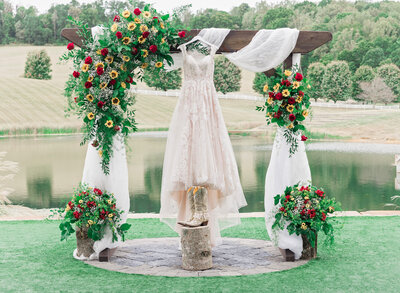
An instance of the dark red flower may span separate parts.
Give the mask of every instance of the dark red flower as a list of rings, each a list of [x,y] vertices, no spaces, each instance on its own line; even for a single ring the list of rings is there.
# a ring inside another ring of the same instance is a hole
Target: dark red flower
[[[99,144],[97,140],[94,140],[92,144],[93,147],[97,147]]]
[[[115,15],[113,21],[115,22],[119,22],[120,20],[120,16],[119,15]]]
[[[304,206],[302,210],[300,213],[300,215],[304,216],[306,213],[305,208],[304,210]]]
[[[93,201],[88,201],[87,203],[87,207],[90,208],[97,206],[95,205],[97,204]]]
[[[116,81],[117,80],[113,79],[109,82],[109,85],[113,85],[111,86],[115,85]]]
[[[76,71],[75,71],[71,74],[76,78],[78,78],[80,75],[80,73]]]
[[[308,214],[310,218],[314,218],[316,215],[315,209],[310,209],[312,210],[308,210],[307,213]]]
[[[69,208],[71,209],[75,206],[74,205],[70,200],[68,203]]]
[[[285,211],[285,209],[286,208],[282,207],[281,206],[280,211]]]
[[[72,215],[76,218],[74,219],[79,219],[81,215],[82,214],[77,211],[76,211],[72,213],[74,214]]]
[[[113,206],[112,205],[111,209],[114,210],[116,209],[116,205],[114,203]]]
[[[290,114],[289,116],[289,120],[292,121],[296,120],[296,116],[294,114]]]
[[[301,136],[301,141],[307,141],[307,139],[309,138],[304,135]]]
[[[118,32],[115,33],[117,34],[115,34],[118,39],[122,38],[122,34],[119,30]]]
[[[304,96],[304,94],[300,89],[298,92],[299,97],[300,96]]]
[[[87,81],[86,83],[85,81],[85,88],[89,89],[90,88],[92,87],[92,83]]]
[[[93,191],[94,193],[100,196],[103,194],[101,190],[97,188],[94,188]]]
[[[158,23],[160,22],[157,16],[155,16],[154,15],[153,20],[156,19],[157,19]]]
[[[92,64],[93,61],[91,57],[89,56],[85,58],[85,64]]]
[[[301,73],[296,73],[295,77],[294,78],[298,81],[300,81],[304,78],[303,77]]]
[[[114,128],[115,131],[119,131],[120,129],[121,128],[117,125],[115,125]]]
[[[323,197],[325,196],[323,191],[321,190],[316,190],[315,192],[318,196]]]
[[[180,31],[179,33],[178,31],[178,35],[180,38],[184,38],[186,36],[186,32],[184,31]]]
[[[149,50],[153,53],[155,53],[157,50],[157,46],[155,45],[151,45],[149,48]]]
[[[149,36],[150,32],[148,31],[146,31],[142,33],[143,38],[147,38]]]
[[[73,50],[74,48],[74,42],[73,44],[72,42],[68,44],[67,47],[68,50]]]
[[[281,94],[280,92],[275,95],[276,100],[282,100],[283,98],[282,92]]]
[[[286,195],[285,197],[287,201],[288,200],[290,199],[290,195]]]
[[[268,94],[270,98],[275,98],[275,94],[273,92],[269,92]]]
[[[84,210],[84,206],[83,208],[80,204],[78,204],[78,208],[82,210]]]
[[[97,67],[97,71],[96,69],[98,75],[102,75],[104,72],[104,68],[102,67]]]
[[[302,186],[300,189],[300,191],[306,191],[304,190],[309,191],[310,191],[309,187],[307,186]]]
[[[290,97],[288,100],[288,104],[292,104],[291,105],[295,104],[296,101],[295,100],[293,97]]]
[[[97,104],[97,106],[101,109],[104,105],[105,103],[103,101],[99,101]]]
[[[288,80],[286,80],[282,79],[281,84],[281,85],[290,86],[291,84],[292,83]]]
[[[323,211],[321,214],[321,220],[324,221],[326,220],[326,215]]]
[[[133,11],[136,16],[137,14],[137,16],[141,14],[141,10],[139,8],[135,8],[137,9],[133,9],[135,10]]]
[[[280,112],[282,111],[279,111],[274,114],[274,118],[275,118],[279,119],[282,113]]]
[[[135,47],[133,47],[131,52],[132,52],[133,55],[136,55],[138,53],[138,49]]]
[[[101,53],[104,57],[108,55],[109,52],[107,48],[103,48],[102,50],[101,48]]]
[[[127,80],[126,78],[126,82],[131,84],[132,82],[133,84],[133,78],[131,76],[128,76]]]
[[[74,97],[75,104],[76,102],[77,104],[77,98],[79,97]]]

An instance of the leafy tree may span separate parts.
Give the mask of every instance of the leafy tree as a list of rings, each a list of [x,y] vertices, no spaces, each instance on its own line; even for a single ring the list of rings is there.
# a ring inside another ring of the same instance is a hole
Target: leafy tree
[[[225,94],[229,92],[233,92],[241,90],[240,89],[241,75],[241,70],[235,65],[229,61],[226,57],[222,56],[217,56],[215,59],[214,82],[216,90]]]
[[[24,76],[25,78],[42,79],[51,79],[51,62],[50,58],[44,49],[39,51],[35,51],[29,52],[27,58],[25,66]]]
[[[235,21],[228,12],[211,9],[206,9],[195,16],[191,19],[190,23],[190,27],[194,29],[211,28],[209,27],[222,28],[237,28],[240,24],[235,23]]]
[[[364,100],[368,102],[377,103],[381,102],[386,104],[395,101],[395,96],[391,89],[387,86],[383,79],[377,76],[373,81],[365,82],[361,82],[360,85],[362,91],[359,95],[359,99]]]
[[[323,64],[319,62],[316,62],[309,65],[307,72],[307,77],[310,82],[311,86],[310,93],[310,97],[315,99],[316,100],[319,98],[324,98],[324,92],[322,87],[323,85],[323,79],[325,74],[326,68]]]
[[[293,10],[290,9],[285,7],[279,7],[268,10],[264,16],[263,20],[263,24],[265,28],[272,29],[287,27],[290,20],[293,15],[294,15]]]
[[[356,71],[352,77],[352,95],[355,100],[357,100],[358,96],[362,91],[360,87],[360,82],[370,82],[375,78],[375,74],[372,67],[366,65],[362,65],[364,66],[359,67]]]
[[[147,86],[151,87],[165,91],[169,90],[178,89],[181,87],[182,82],[181,69],[174,70],[172,71],[168,71],[155,69],[153,70],[147,70],[144,72],[143,79]]]
[[[267,82],[267,76],[263,73],[256,73],[254,78],[253,81],[253,87],[252,87],[254,91],[260,94],[264,94],[263,88]]]
[[[335,102],[340,101],[344,101],[350,98],[351,92],[351,73],[348,66],[347,62],[341,61],[333,61],[327,65],[323,79],[322,86],[324,94],[324,97]]]
[[[378,67],[385,58],[385,56],[384,52],[382,48],[373,48],[369,50],[368,50],[364,56],[362,61],[362,65],[366,65],[370,66],[374,68]]]
[[[377,69],[377,75],[383,79],[387,86],[389,86],[394,93],[397,97],[397,99],[400,103],[400,69],[394,64],[384,64]]]

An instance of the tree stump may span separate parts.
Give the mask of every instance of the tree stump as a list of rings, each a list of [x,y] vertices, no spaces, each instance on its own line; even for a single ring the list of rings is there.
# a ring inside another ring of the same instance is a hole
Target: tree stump
[[[181,239],[182,253],[182,265],[183,269],[193,271],[210,269],[212,266],[212,254],[210,236],[210,228],[207,226],[201,226],[199,227],[182,227]]]
[[[315,247],[312,247],[311,244],[306,236],[302,234],[303,244],[303,249],[301,259],[311,259],[316,258],[317,254],[317,233],[315,233]]]
[[[89,231],[85,228],[77,228],[76,232],[77,248],[77,256],[80,257],[90,257],[90,255],[94,252],[93,248],[94,242],[90,237],[89,239],[87,232]]]

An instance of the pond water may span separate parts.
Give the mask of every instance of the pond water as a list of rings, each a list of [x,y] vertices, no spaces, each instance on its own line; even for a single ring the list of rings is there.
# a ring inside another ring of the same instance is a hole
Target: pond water
[[[400,153],[400,145],[372,144],[358,144],[334,142],[318,142],[307,144],[307,151],[314,185],[323,187],[328,195],[335,197],[342,203],[343,210],[355,210],[359,211],[385,209],[384,204],[390,202],[390,197],[400,192],[395,190],[395,179],[394,154]],[[0,139],[0,151],[7,151],[6,159],[18,162],[20,169],[13,180],[5,183],[15,190],[9,197],[13,204],[20,204],[34,208],[49,208],[60,207],[66,202],[81,179],[86,149],[80,146],[80,136],[61,136],[57,137]],[[165,133],[135,135],[128,140],[131,150],[128,154],[130,196],[131,200],[131,210],[138,213],[149,212],[159,213],[160,203],[159,199],[161,184],[163,157],[166,141]],[[272,149],[272,142],[262,138],[232,136],[231,140],[234,148],[242,184],[248,205],[239,211],[244,212],[258,212],[264,210],[263,203],[265,177]]]

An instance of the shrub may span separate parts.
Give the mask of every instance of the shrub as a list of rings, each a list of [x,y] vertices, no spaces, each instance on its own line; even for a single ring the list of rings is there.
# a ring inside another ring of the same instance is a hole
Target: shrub
[[[263,95],[265,94],[263,90],[264,86],[267,82],[267,76],[263,73],[256,73],[253,82],[253,86],[252,88],[258,93]]]
[[[360,87],[360,82],[370,82],[374,79],[375,75],[374,71],[373,71],[372,67],[365,65],[363,65],[358,68],[352,77],[352,94],[354,99],[357,100],[359,95],[362,91]]]
[[[377,75],[383,79],[387,86],[389,86],[393,92],[396,96],[398,101],[400,101],[400,69],[394,64],[384,64],[377,69]]]
[[[223,56],[217,56],[215,59],[214,82],[216,90],[224,94],[231,92],[240,91],[241,74],[241,70],[237,66],[232,63],[226,58]]]
[[[33,51],[28,53],[27,58],[25,65],[24,78],[42,79],[47,79],[45,80],[51,79],[51,61],[48,55],[44,49],[39,51]]]
[[[152,70],[148,70],[144,72],[143,79],[147,86],[164,91],[178,89],[181,87],[182,82],[181,69],[171,71],[159,70],[156,69]]]
[[[362,91],[363,92],[359,95],[360,99],[370,102],[374,103],[381,102],[386,104],[394,101],[395,100],[395,96],[392,91],[385,83],[383,79],[379,77],[376,77],[373,81],[369,82],[361,82],[360,85]]]
[[[307,72],[307,77],[309,81],[312,86],[309,93],[310,93],[310,97],[316,100],[318,98],[324,98],[324,93],[322,89],[322,86],[323,78],[325,74],[325,69],[326,71],[325,65],[319,62],[316,62],[309,65]]]
[[[340,100],[345,101],[350,97],[351,93],[351,74],[347,62],[343,61],[333,61],[327,65],[322,84],[324,95],[327,99],[336,102]]]

